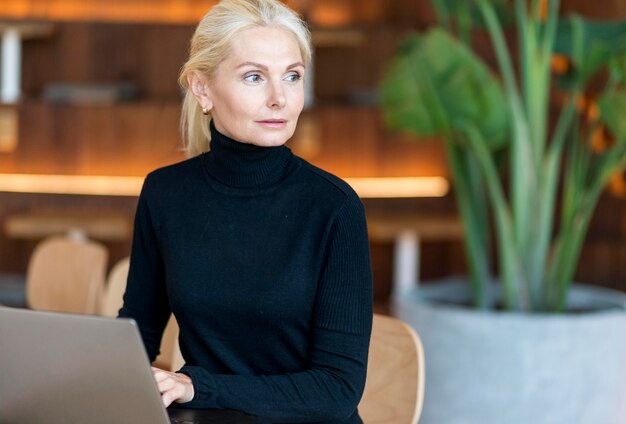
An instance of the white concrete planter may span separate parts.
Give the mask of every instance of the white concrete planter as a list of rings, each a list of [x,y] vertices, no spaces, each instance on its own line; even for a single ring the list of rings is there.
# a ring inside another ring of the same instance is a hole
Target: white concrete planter
[[[418,331],[424,346],[426,362],[426,387],[421,424],[626,424],[626,294],[611,290],[587,286],[574,286],[570,294],[570,305],[592,308],[594,312],[575,314],[524,314],[508,312],[482,312],[448,303],[470,299],[468,283],[449,281],[426,285],[397,297],[394,307],[398,317],[406,321]]]

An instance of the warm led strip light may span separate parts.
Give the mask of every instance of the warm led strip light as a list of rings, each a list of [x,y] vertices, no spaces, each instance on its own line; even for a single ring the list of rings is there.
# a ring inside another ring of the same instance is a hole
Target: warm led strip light
[[[8,192],[31,193],[68,194],[97,195],[120,196],[137,196],[140,191],[144,178],[140,177],[110,176],[53,175],[37,174],[0,174],[0,191]]]
[[[361,198],[401,198],[424,197],[443,197],[449,192],[449,182],[443,177],[377,177],[375,178],[345,178],[345,181],[358,193]]]
[[[122,1],[98,0],[2,0],[2,7],[0,11],[0,17],[12,19],[63,21],[88,21],[145,22],[183,23],[196,23],[218,0],[144,0]]]
[[[117,196],[137,196],[143,183],[144,177],[110,176],[51,175],[37,174],[0,174],[0,192],[67,194]],[[423,197],[441,197],[447,194],[449,187],[448,181],[442,177],[386,177],[382,178],[345,178],[346,182],[351,185],[361,198],[400,198]]]

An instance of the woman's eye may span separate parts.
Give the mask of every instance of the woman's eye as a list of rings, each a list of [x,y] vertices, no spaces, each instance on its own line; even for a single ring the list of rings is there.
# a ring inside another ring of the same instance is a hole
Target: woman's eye
[[[262,78],[261,77],[259,74],[249,74],[244,77],[244,80],[248,82],[257,83],[255,82],[260,82]]]
[[[285,79],[286,80],[290,82],[296,82],[300,80],[301,79],[301,75],[298,73],[294,72],[287,75]]]

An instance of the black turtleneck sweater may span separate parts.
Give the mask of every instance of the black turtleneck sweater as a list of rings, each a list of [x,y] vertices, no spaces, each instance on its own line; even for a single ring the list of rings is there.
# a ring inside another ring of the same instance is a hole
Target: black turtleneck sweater
[[[354,191],[341,180],[293,155],[287,147],[262,147],[236,142],[212,129],[211,151],[199,156],[149,173],[138,201],[128,283],[120,316],[136,319],[151,362],[157,357],[163,329],[172,311],[180,326],[180,346],[186,365],[180,370],[191,377],[196,395],[186,406],[202,408],[228,408],[283,422],[361,423],[356,409],[364,387],[372,314],[372,296],[369,248],[363,206]]]

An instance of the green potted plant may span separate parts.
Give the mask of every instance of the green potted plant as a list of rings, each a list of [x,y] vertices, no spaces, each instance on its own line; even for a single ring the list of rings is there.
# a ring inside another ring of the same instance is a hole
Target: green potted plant
[[[425,342],[428,377],[424,413],[425,422],[529,422],[626,423],[626,387],[611,380],[609,394],[601,393],[612,404],[599,406],[585,386],[616,372],[625,375],[626,342],[623,329],[626,322],[626,302],[623,294],[588,287],[572,288],[572,282],[587,230],[597,202],[610,177],[626,167],[626,21],[593,22],[577,16],[559,17],[560,0],[432,0],[440,24],[426,33],[408,36],[395,56],[380,87],[383,118],[390,127],[425,137],[439,136],[444,143],[460,216],[464,225],[470,282],[472,302],[482,313],[460,317],[461,326],[454,329],[453,342],[442,342],[441,328],[425,321],[429,305],[436,304],[425,288],[401,296],[397,313],[417,327]],[[562,377],[565,388],[554,388],[563,395],[556,403],[576,401],[568,394],[578,386],[587,397],[580,400],[590,407],[577,412],[584,417],[548,412],[544,404],[552,395],[541,381],[581,372],[572,369],[559,372],[520,367],[533,349],[541,352],[537,362],[554,367],[561,362],[592,369],[589,380]],[[584,353],[570,351],[579,345],[565,339],[564,321],[573,307],[596,311],[588,316],[609,333],[583,327],[575,337],[587,336]],[[474,50],[476,32],[487,35],[493,48],[497,75]],[[440,289],[436,300],[471,301],[454,285]],[[446,380],[428,365],[429,360],[456,373],[457,383]],[[486,396],[471,395],[464,382],[479,379]],[[474,369],[467,380],[458,379],[458,365],[466,360]],[[540,355],[548,337],[555,340],[553,360]],[[591,352],[591,348],[606,349],[604,342],[609,337],[617,342],[602,359],[602,352]],[[619,368],[596,374],[595,359]],[[487,378],[495,374],[510,380],[500,387]],[[465,336],[476,349],[465,350],[456,343]],[[514,381],[526,377],[507,373],[511,367],[531,376],[529,381]],[[470,405],[450,407],[450,398],[466,399]],[[456,353],[446,362],[434,346]],[[519,405],[506,414],[497,400]],[[530,335],[521,333],[520,322],[530,322]],[[521,351],[510,354],[506,348],[519,341]],[[535,391],[540,399],[521,399],[521,394]],[[486,320],[496,321],[497,332],[487,327]],[[494,356],[503,357],[502,368],[496,368]],[[512,37],[505,37],[505,28],[516,28]],[[617,319],[609,323],[598,319],[601,315]],[[471,410],[478,412],[475,420],[468,419]],[[568,363],[579,355],[581,364]],[[455,315],[461,309],[448,307]],[[469,327],[470,323],[478,325],[478,331]],[[494,312],[498,307],[510,312]],[[535,408],[537,416],[528,415]]]

